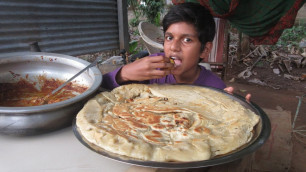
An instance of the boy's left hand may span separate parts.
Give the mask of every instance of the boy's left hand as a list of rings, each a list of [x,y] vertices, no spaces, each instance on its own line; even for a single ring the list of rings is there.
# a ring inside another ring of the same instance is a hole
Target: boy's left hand
[[[231,94],[234,92],[234,88],[232,87],[228,87],[224,88],[224,90],[225,91]],[[249,102],[250,102],[251,96],[252,95],[248,93],[245,97],[246,101]]]

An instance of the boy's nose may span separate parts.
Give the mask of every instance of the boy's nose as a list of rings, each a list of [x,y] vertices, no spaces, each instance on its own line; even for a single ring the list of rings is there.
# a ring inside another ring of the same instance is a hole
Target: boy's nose
[[[171,51],[180,51],[181,47],[180,48],[181,44],[180,46],[180,41],[176,40],[173,40],[171,45],[170,48]]]

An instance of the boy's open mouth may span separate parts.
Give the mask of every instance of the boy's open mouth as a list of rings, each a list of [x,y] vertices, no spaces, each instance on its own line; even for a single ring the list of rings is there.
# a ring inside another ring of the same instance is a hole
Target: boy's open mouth
[[[182,62],[179,58],[175,57],[170,57],[170,60],[171,58],[174,62],[174,66],[177,67],[181,65],[182,63]]]

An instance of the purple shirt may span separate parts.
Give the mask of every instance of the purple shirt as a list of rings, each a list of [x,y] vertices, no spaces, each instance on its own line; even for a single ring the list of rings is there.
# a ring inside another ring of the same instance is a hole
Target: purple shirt
[[[210,71],[205,69],[202,65],[201,68],[200,74],[197,80],[192,84],[191,85],[203,86],[212,87],[220,89],[224,89],[226,86],[224,82],[216,75]],[[113,71],[103,75],[102,87],[108,89],[112,90],[112,89],[117,87],[120,86],[116,81],[116,76],[121,67]],[[134,81],[135,82],[132,81],[124,84],[136,83],[149,84],[177,84],[177,83],[173,75],[171,74],[170,74],[162,78],[143,81],[138,81],[140,82]]]
[[[211,87],[223,90],[226,86],[224,82],[216,75],[202,66],[200,66],[201,69],[200,74],[196,81],[192,84],[190,85],[202,86]],[[116,81],[116,77],[117,73],[121,70],[121,67],[117,69],[104,75],[103,76],[102,83],[102,87],[108,89],[112,90],[113,89],[120,86]],[[170,74],[162,78],[143,81],[133,81],[125,83],[124,84],[136,83],[149,84],[177,84],[177,83],[173,75],[171,74]],[[164,55],[164,53],[156,53],[149,56],[160,56]]]

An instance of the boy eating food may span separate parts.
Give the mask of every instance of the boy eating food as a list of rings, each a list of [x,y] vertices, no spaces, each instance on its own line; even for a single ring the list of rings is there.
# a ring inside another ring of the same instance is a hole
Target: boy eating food
[[[219,89],[223,89],[228,92],[233,92],[233,87],[226,87],[225,83],[216,75],[198,64],[201,60],[208,58],[210,52],[212,48],[212,43],[215,33],[215,23],[213,17],[205,7],[196,3],[183,3],[178,5],[173,6],[165,16],[162,22],[164,34],[164,53],[158,53],[135,61],[104,75],[103,76],[103,80],[102,87],[109,89],[115,88],[121,85],[132,83],[153,84],[184,84],[213,87]],[[251,95],[247,95],[248,101]]]

